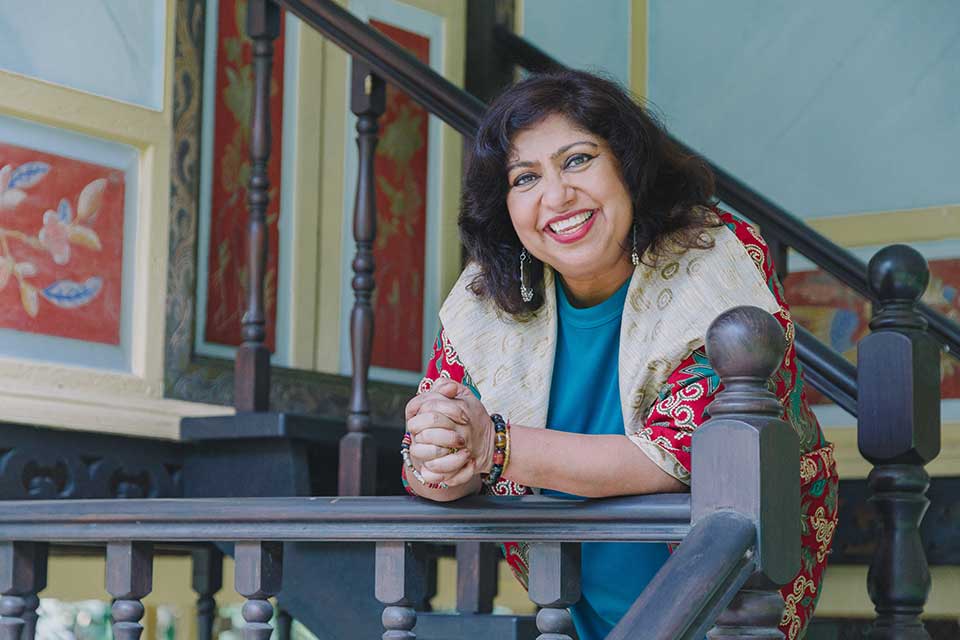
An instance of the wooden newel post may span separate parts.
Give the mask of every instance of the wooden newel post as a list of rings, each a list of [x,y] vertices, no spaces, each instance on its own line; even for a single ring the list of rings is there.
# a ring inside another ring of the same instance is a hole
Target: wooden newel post
[[[711,324],[706,337],[707,356],[723,382],[724,389],[708,408],[711,419],[694,434],[692,448],[692,524],[720,509],[733,510],[751,519],[756,524],[755,571],[707,635],[712,640],[743,638],[779,639],[783,637],[778,628],[785,604],[777,588],[793,580],[800,567],[800,526],[799,440],[793,429],[780,418],[782,409],[777,397],[766,388],[769,377],[781,364],[786,347],[783,331],[774,317],[757,307],[737,307],[722,314]]]
[[[192,567],[192,586],[198,597],[196,602],[197,624],[197,640],[213,640],[213,627],[215,618],[216,606],[215,594],[221,589],[223,578],[223,569],[222,565],[223,553],[215,547],[211,546],[206,548],[196,550],[191,553]]]
[[[873,492],[871,500],[883,528],[868,574],[868,591],[878,614],[869,635],[870,639],[926,639],[930,638],[919,618],[929,593],[931,579],[918,528],[929,503],[925,494],[930,479],[923,466],[938,455],[940,448],[940,346],[926,332],[926,323],[915,308],[930,279],[926,261],[918,252],[904,245],[893,245],[878,252],[868,264],[868,284],[878,301],[870,325],[872,333],[860,341],[858,348],[858,443],[861,454],[875,466],[867,480]]]
[[[572,640],[574,627],[568,607],[576,603],[581,597],[580,575],[581,571],[581,547],[579,543],[543,542],[531,544],[529,550],[529,579],[528,590],[531,601],[541,607],[536,619],[537,627],[540,633],[537,640]]]
[[[242,630],[244,640],[269,640],[273,630],[269,622],[273,616],[273,605],[267,600],[281,591],[282,581],[283,544],[278,542],[247,541],[235,543],[235,586],[237,593],[245,597],[246,601],[242,608],[242,615],[246,623]]]
[[[376,201],[374,160],[379,128],[378,121],[385,109],[386,95],[385,84],[366,63],[354,57],[352,64],[351,110],[357,117],[358,172],[353,225],[356,252],[352,265],[354,272],[352,283],[355,299],[350,322],[352,365],[352,385],[347,424],[348,432],[341,441],[339,459],[339,495],[373,495],[375,486],[376,458],[375,442],[369,432],[371,423],[368,387],[368,375],[371,359],[374,328],[373,292],[375,287],[373,246],[376,236]]]
[[[20,640],[26,636],[30,622],[30,613],[34,615],[32,622],[35,628],[36,604],[31,610],[30,596],[35,596],[46,586],[46,564],[47,544],[22,542],[2,542],[0,546],[0,621],[0,640]]]
[[[113,636],[118,640],[139,640],[143,629],[140,621],[144,613],[144,607],[141,601],[152,589],[152,569],[153,557],[152,544],[145,542],[110,542],[107,546],[106,569],[106,583],[107,591],[114,599],[111,611],[113,622]]]
[[[416,640],[416,635],[413,630],[417,621],[417,615],[413,605],[422,601],[425,584],[426,564],[422,548],[403,542],[381,542],[376,544],[376,564],[375,593],[378,600],[385,605],[382,615],[382,622],[385,630],[382,640]]]
[[[248,189],[248,205],[249,209],[247,263],[247,306],[242,319],[242,343],[236,352],[234,402],[236,409],[243,412],[266,411],[269,406],[270,368],[270,352],[265,343],[266,333],[266,319],[264,296],[268,245],[266,215],[269,198],[269,185],[267,166],[271,149],[270,92],[273,57],[273,43],[280,31],[280,10],[276,4],[268,0],[249,0],[247,7],[247,32],[253,43],[254,87],[251,116],[250,154],[251,168]]]

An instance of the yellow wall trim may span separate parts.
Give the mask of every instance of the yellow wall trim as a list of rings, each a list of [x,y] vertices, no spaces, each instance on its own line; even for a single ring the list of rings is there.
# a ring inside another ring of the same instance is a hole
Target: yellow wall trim
[[[873,466],[861,456],[858,450],[856,429],[851,427],[839,427],[837,428],[823,428],[826,439],[835,444],[835,453],[840,479],[865,479]],[[955,476],[960,468],[960,423],[943,423],[941,430],[941,453],[925,468],[931,476]]]
[[[852,617],[873,618],[874,608],[866,591],[867,566],[843,565],[832,566],[828,564],[819,602],[816,611],[818,617]],[[932,586],[923,616],[927,618],[956,618],[960,612],[960,567],[946,566],[930,567]]]
[[[849,247],[883,245],[901,242],[912,242],[935,241],[950,238],[960,238],[960,205],[944,205],[932,207],[850,214],[814,218],[804,220],[807,224],[839,245]]]
[[[235,410],[231,407],[188,402],[112,391],[98,392],[79,390],[69,386],[57,389],[43,387],[27,383],[11,383],[5,380],[0,387],[0,404],[3,408],[2,421],[31,425],[43,425],[73,430],[175,440],[180,438],[180,420],[185,417],[232,415]]]

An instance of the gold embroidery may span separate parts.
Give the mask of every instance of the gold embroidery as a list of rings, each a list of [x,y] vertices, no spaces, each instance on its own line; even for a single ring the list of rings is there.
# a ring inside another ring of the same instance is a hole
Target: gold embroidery
[[[673,298],[673,293],[671,289],[667,288],[662,290],[658,296],[657,302],[657,306],[659,310],[663,310],[669,305]]]
[[[660,272],[661,277],[666,280],[670,279],[678,273],[679,269],[679,262],[674,261],[669,263],[662,268]]]
[[[809,520],[816,533],[816,540],[820,545],[817,551],[817,562],[822,563],[827,555],[837,524],[837,519],[834,517],[827,517],[825,507],[820,506]]]
[[[803,621],[797,612],[798,603],[802,600],[807,590],[812,595],[816,594],[816,584],[811,580],[803,575],[799,575],[794,582],[792,592],[787,594],[785,598],[785,608],[780,623],[781,628],[785,625],[789,624],[787,636],[789,640],[795,640],[802,628]]]

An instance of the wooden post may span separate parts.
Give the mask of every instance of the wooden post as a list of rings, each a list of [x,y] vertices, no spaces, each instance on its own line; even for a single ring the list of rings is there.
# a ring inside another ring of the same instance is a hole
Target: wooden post
[[[118,640],[139,640],[143,629],[140,621],[144,614],[144,607],[141,601],[152,589],[152,544],[143,542],[110,542],[107,546],[106,571],[106,589],[114,599],[111,611],[113,620],[113,636]]]
[[[711,364],[720,376],[725,388],[708,407],[711,419],[694,434],[692,460],[692,523],[721,509],[729,509],[747,516],[757,524],[757,539],[754,556],[757,569],[719,617],[707,636],[712,640],[742,638],[779,640],[783,636],[777,627],[785,604],[777,588],[795,578],[800,566],[800,532],[799,441],[794,429],[780,419],[782,408],[776,396],[767,389],[767,380],[782,362],[786,346],[783,331],[774,317],[757,307],[737,307],[722,314],[711,324],[706,337],[707,354]]]
[[[235,543],[235,590],[247,599],[242,608],[242,615],[246,623],[243,629],[243,640],[269,640],[273,629],[269,622],[273,615],[273,607],[268,598],[277,594],[282,587],[282,569],[283,547],[282,543],[253,541]]]
[[[347,422],[348,433],[341,439],[339,459],[338,494],[345,496],[373,495],[375,489],[376,455],[375,441],[369,432],[371,423],[368,388],[368,375],[371,359],[374,325],[372,298],[375,287],[373,245],[376,235],[376,200],[374,166],[374,156],[378,138],[378,121],[385,109],[386,93],[384,83],[367,64],[355,58],[352,62],[351,110],[357,117],[358,172],[353,225],[356,252],[352,265],[355,274],[352,283],[356,301],[351,314],[352,387]]]
[[[247,7],[247,32],[253,42],[254,88],[251,116],[250,154],[251,164],[248,193],[247,307],[242,319],[242,343],[236,352],[234,402],[237,412],[267,411],[269,404],[270,370],[270,353],[265,343],[266,331],[266,320],[264,304],[264,288],[268,247],[266,213],[269,200],[269,185],[267,166],[271,149],[270,90],[273,55],[273,42],[279,35],[280,19],[279,6],[268,0],[249,0]]]
[[[940,449],[940,347],[926,331],[927,322],[917,312],[916,305],[928,285],[929,273],[925,258],[907,245],[893,245],[878,252],[868,264],[868,285],[879,302],[870,324],[871,332],[858,345],[858,443],[861,454],[875,466],[867,479],[874,495],[870,498],[882,524],[882,533],[868,573],[868,591],[878,614],[869,635],[872,640],[901,639],[926,639],[930,637],[919,618],[929,593],[931,579],[918,528],[929,503],[925,495],[930,479],[923,466],[936,457]]]
[[[493,601],[497,593],[497,572],[500,553],[494,543],[472,542],[461,542],[456,545],[457,579],[457,611],[461,614],[490,614],[493,609]]]
[[[38,617],[39,598],[38,594],[46,588],[47,583],[48,543],[34,543],[34,551],[32,559],[32,571],[34,578],[34,585],[30,592],[24,596],[25,608],[23,616],[24,624],[22,640],[34,640],[35,636]]]
[[[425,565],[422,549],[406,542],[379,542],[376,546],[376,567],[375,590],[376,598],[385,605],[382,616],[382,622],[385,629],[382,640],[416,640],[416,635],[413,630],[417,621],[417,615],[413,605],[422,600],[425,580]]]
[[[530,600],[541,607],[536,619],[537,627],[540,632],[537,640],[571,640],[574,636],[574,629],[571,616],[567,608],[577,602],[580,598],[581,547],[579,543],[542,542],[530,544],[529,553],[529,581],[528,588]]]
[[[197,621],[197,640],[213,640],[213,627],[216,615],[216,604],[215,595],[222,587],[223,572],[222,565],[223,553],[215,547],[211,546],[203,549],[196,550],[191,553],[192,567],[192,588],[198,595],[196,603]]]
[[[46,586],[46,562],[47,548],[46,544],[23,542],[2,542],[0,546],[0,620],[0,640],[21,640],[27,628],[30,611],[29,596],[34,596]],[[35,616],[35,604],[32,612]]]

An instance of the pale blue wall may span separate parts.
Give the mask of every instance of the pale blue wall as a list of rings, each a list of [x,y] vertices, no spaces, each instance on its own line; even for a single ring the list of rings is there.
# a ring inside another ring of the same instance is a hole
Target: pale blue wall
[[[651,0],[649,4],[649,96],[679,138],[795,213],[804,217],[960,203],[960,3],[955,0],[809,0],[805,2],[778,0]]]
[[[615,78],[625,85],[629,85],[630,0],[525,0],[523,4],[523,36],[567,66],[594,71],[600,71]]]
[[[158,110],[162,109],[164,72],[165,0],[0,0],[0,69]]]

